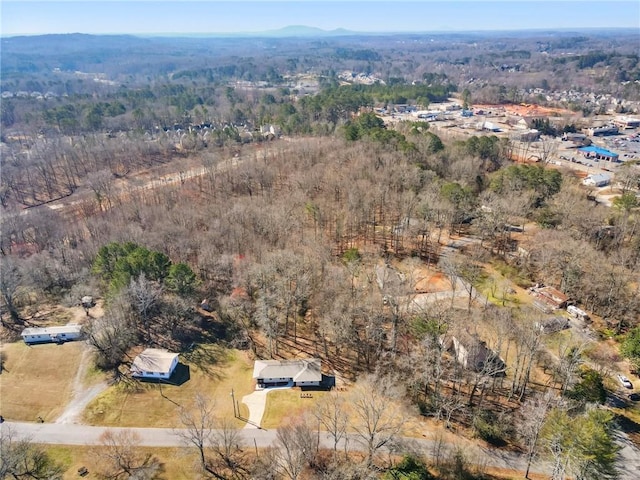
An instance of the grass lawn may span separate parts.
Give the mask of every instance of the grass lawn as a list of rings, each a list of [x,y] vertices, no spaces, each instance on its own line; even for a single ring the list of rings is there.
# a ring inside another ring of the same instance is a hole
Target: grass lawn
[[[95,425],[130,427],[180,427],[181,423],[178,414],[178,408],[183,407],[189,408],[193,404],[196,394],[202,394],[216,405],[216,411],[219,417],[233,418],[233,406],[230,394],[233,389],[237,399],[253,391],[252,364],[245,352],[224,349],[214,345],[199,347],[193,354],[180,357],[180,362],[189,367],[189,379],[181,385],[172,385],[133,381],[121,382],[109,388],[89,404],[84,415],[84,423]],[[238,420],[238,426],[243,427],[244,423]]]
[[[73,382],[82,356],[83,344],[79,342],[69,342],[61,345],[53,344],[45,344],[29,346],[21,341],[3,345],[2,350],[6,358],[0,380],[1,413],[6,419],[26,421],[35,421],[39,415],[46,421],[54,421],[71,398],[73,391]]]
[[[267,429],[276,428],[286,422],[287,418],[293,418],[300,415],[306,411],[311,411],[322,397],[328,393],[324,391],[308,391],[304,392],[313,394],[313,398],[300,398],[301,391],[297,388],[294,389],[278,390],[270,392],[267,397],[265,412],[262,419],[261,426]]]

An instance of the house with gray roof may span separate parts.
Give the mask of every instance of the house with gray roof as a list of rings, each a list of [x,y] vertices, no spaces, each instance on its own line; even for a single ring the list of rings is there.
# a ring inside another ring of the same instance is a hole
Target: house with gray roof
[[[280,385],[307,386],[319,386],[322,380],[321,365],[321,360],[316,358],[310,358],[308,359],[282,360],[256,360],[254,365],[253,378],[256,379],[258,388],[263,388]]]
[[[135,357],[130,369],[132,377],[143,379],[159,379],[166,380],[170,378],[178,363],[178,354],[170,352],[166,350],[153,348],[147,348]]]

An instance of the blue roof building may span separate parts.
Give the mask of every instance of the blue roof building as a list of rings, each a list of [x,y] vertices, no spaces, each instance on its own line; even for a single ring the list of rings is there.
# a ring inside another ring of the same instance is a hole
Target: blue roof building
[[[588,158],[594,158],[598,160],[605,160],[613,162],[619,162],[619,156],[618,154],[596,146],[586,146],[578,149]]]

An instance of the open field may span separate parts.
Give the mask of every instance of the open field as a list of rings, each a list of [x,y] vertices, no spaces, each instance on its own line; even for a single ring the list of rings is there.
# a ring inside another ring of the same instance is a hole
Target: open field
[[[28,346],[21,341],[3,345],[2,350],[5,360],[0,380],[1,414],[8,419],[28,421],[35,421],[39,415],[46,421],[54,421],[71,398],[74,378],[82,356],[83,344],[79,342],[69,342],[61,345],[55,344],[47,344]]]
[[[181,358],[180,362],[188,366],[188,379],[180,385],[173,385],[133,381],[121,382],[111,387],[88,405],[84,415],[84,422],[91,425],[130,427],[177,427],[181,425],[177,410],[181,407],[189,408],[197,394],[201,394],[214,403],[218,417],[233,418],[233,406],[230,394],[233,389],[237,399],[253,391],[252,364],[245,352],[223,349],[214,345],[198,348],[190,357],[191,361]],[[245,425],[238,419],[238,427]]]

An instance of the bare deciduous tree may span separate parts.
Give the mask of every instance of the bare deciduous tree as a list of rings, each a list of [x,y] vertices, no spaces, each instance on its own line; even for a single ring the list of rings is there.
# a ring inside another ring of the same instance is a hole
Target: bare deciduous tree
[[[16,323],[20,322],[20,316],[16,304],[17,295],[22,284],[22,273],[12,258],[3,255],[0,259],[0,293],[12,319]]]
[[[346,401],[344,397],[333,391],[321,399],[318,403],[314,412],[314,416],[318,419],[319,424],[324,427],[333,440],[333,445],[334,453],[337,453],[338,445],[341,440],[345,438],[348,424],[348,418],[346,410]]]
[[[367,465],[372,465],[378,451],[390,443],[401,433],[406,415],[404,408],[400,403],[401,393],[395,381],[390,378],[376,375],[366,375],[358,380],[351,393],[350,400],[350,405],[353,412],[351,427],[355,433],[355,438],[365,448]]]
[[[518,433],[524,444],[526,451],[527,465],[524,478],[528,478],[530,467],[538,452],[540,434],[547,418],[547,414],[556,402],[553,394],[551,390],[547,390],[544,394],[531,397],[523,405],[519,412],[520,418],[518,429]]]
[[[319,442],[318,433],[312,429],[308,422],[304,418],[300,417],[287,424],[278,428],[276,440],[277,456],[276,454],[278,468],[284,476],[292,480],[296,480],[307,465],[313,466],[315,464],[319,446]]]
[[[198,393],[195,398],[194,403],[190,409],[180,408],[180,419],[185,428],[179,434],[186,445],[197,448],[200,470],[207,478],[224,479],[239,479],[246,478],[249,474],[246,456],[239,446],[240,441],[239,432],[231,419],[215,417],[215,404],[208,401],[204,395]]]
[[[52,460],[44,449],[40,446],[33,443],[28,439],[17,439],[14,431],[8,426],[3,425],[2,431],[0,437],[0,478],[5,479],[13,478],[17,480],[22,479],[38,479],[59,480],[63,478],[64,468],[59,464]]]
[[[121,479],[132,479],[149,480],[160,478],[163,468],[159,460],[150,453],[145,453],[140,450],[140,438],[138,434],[130,430],[106,430],[100,437],[98,446],[94,451],[94,455],[97,461],[96,466],[100,478],[116,480]]]

